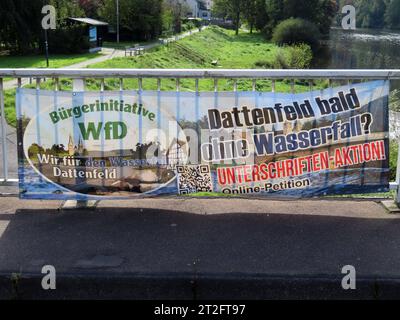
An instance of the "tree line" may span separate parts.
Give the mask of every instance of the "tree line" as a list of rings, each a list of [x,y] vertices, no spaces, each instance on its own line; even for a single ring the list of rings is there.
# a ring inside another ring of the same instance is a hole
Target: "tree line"
[[[342,7],[347,4],[353,5],[356,9],[356,24],[358,28],[369,28],[380,29],[384,28],[391,29],[400,29],[400,0],[355,0],[351,1],[347,0],[338,0],[338,5]],[[338,22],[340,26],[340,21],[338,21]]]
[[[115,28],[116,24],[116,0],[1,0],[0,13],[0,50],[5,49],[15,53],[27,53],[43,50],[44,34],[41,24],[43,16],[41,12],[43,6],[47,4],[53,5],[56,9],[57,15],[57,30],[49,30],[50,43],[53,47],[53,52],[63,48],[67,43],[74,43],[77,47],[83,42],[81,29],[77,26],[73,27],[67,22],[69,17],[88,17],[105,21]],[[189,14],[190,8],[180,0],[119,0],[121,40],[138,41],[153,39],[164,33],[176,33],[185,29],[185,22],[181,20]],[[76,49],[72,44],[63,50],[71,52]],[[188,25],[196,23],[187,21]]]
[[[337,4],[335,0],[214,0],[213,15],[220,18],[231,19],[235,26],[237,34],[242,23],[247,23],[251,33],[255,28],[264,32],[266,36],[272,36],[273,29],[281,22],[290,18],[297,18],[306,20],[315,24],[319,29],[321,33],[328,33],[331,26],[332,20],[337,11]]]

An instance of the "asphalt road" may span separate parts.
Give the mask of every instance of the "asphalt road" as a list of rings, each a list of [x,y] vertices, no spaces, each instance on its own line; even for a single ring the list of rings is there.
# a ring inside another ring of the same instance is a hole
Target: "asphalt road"
[[[20,201],[14,198],[0,198],[0,298],[63,298],[204,299],[222,298],[227,299],[334,299],[338,298],[355,299],[400,298],[400,221],[397,216],[389,215],[378,203],[363,201],[279,201],[222,199],[155,199],[124,202],[103,202],[96,211],[73,210],[65,212],[57,211],[58,202]],[[48,264],[55,266],[57,273],[57,289],[53,291],[41,290],[41,267]],[[357,272],[357,290],[346,291],[341,288],[341,268],[346,265],[353,265]]]

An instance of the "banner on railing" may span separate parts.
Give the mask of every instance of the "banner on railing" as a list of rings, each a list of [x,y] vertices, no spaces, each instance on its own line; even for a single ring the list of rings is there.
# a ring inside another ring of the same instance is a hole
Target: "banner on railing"
[[[20,194],[22,198],[39,199],[96,199],[179,194],[216,193],[231,195],[260,195],[308,197],[334,194],[388,191],[389,184],[388,96],[389,88],[388,81],[374,81],[304,93],[294,94],[247,92],[165,92],[159,91],[69,92],[17,89],[17,103]]]

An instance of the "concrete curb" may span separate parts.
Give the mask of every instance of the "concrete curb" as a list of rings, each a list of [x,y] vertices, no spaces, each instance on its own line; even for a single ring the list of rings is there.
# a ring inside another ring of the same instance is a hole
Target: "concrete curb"
[[[322,276],[279,276],[257,275],[219,275],[205,274],[201,275],[187,274],[128,274],[120,275],[110,274],[94,275],[73,274],[57,275],[57,289],[45,291],[41,287],[42,275],[23,275],[17,279],[12,280],[10,275],[2,274],[0,278],[0,299],[10,300],[15,299],[34,300],[45,299],[123,299],[146,300],[212,300],[216,299],[247,300],[318,299],[316,300],[341,299],[350,300],[361,299],[365,300],[394,299],[400,299],[400,279],[365,277],[357,279],[357,290],[342,290],[341,281],[338,277]]]

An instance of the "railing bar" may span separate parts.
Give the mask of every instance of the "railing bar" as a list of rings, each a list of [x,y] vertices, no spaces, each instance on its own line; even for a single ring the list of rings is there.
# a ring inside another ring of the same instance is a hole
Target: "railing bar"
[[[180,78],[176,78],[176,91],[179,92],[180,92]]]
[[[218,80],[216,77],[214,80],[214,91],[215,93],[218,92]]]
[[[1,120],[1,124],[2,146],[3,169],[4,179],[6,183],[8,179],[8,161],[7,157],[8,153],[7,148],[7,131],[5,113],[4,97],[4,93],[3,78],[0,78],[0,104]]]
[[[199,93],[199,80],[197,77],[195,80],[195,89],[196,93]]]
[[[291,93],[294,94],[295,94],[295,83],[294,79],[291,79]]]
[[[274,93],[276,89],[276,82],[273,78],[271,86],[271,91]]]
[[[38,76],[38,78],[36,78],[36,90],[40,90],[40,86],[41,80]]]
[[[122,90],[123,92],[124,88],[123,78],[119,78],[119,88],[121,92]]]
[[[22,87],[22,80],[23,79],[19,78],[17,80],[17,87],[20,88]]]
[[[103,77],[100,81],[100,91],[103,92],[104,92],[105,86],[105,80]]]
[[[234,92],[237,92],[238,88],[238,83],[237,79],[234,79],[234,84],[233,88]]]
[[[253,79],[252,82],[252,91],[255,92],[256,90],[256,79]]]
[[[355,79],[400,79],[400,69],[386,70],[367,70],[363,69],[359,70],[355,69],[351,70],[300,70],[296,69],[292,70],[288,69],[284,70],[259,70],[245,69],[239,70],[227,69],[198,69],[194,70],[186,69],[91,69],[0,69],[0,77],[20,77],[25,78],[34,77],[65,77],[73,79],[78,78],[111,78],[115,77],[134,78],[159,78],[174,78],[178,77],[183,78],[239,78],[261,79],[265,78],[274,79],[318,79],[331,78],[336,80]]]

